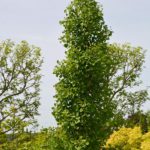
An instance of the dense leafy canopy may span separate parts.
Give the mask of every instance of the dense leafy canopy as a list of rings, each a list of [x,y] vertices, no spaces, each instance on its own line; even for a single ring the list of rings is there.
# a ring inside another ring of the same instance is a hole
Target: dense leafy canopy
[[[63,129],[66,133],[71,142],[74,146],[73,149],[95,149],[99,148],[100,139],[105,135],[101,132],[105,126],[107,121],[112,115],[113,103],[110,102],[110,90],[108,86],[108,82],[106,81],[107,75],[109,71],[110,61],[109,57],[107,54],[106,41],[111,34],[111,32],[104,23],[102,11],[94,0],[84,0],[80,1],[78,0],[74,0],[66,10],[66,17],[61,23],[64,27],[64,31],[61,40],[68,49],[66,52],[67,59],[63,61],[58,63],[58,65],[55,69],[54,72],[59,79],[59,82],[55,85],[56,89],[56,95],[57,101],[54,110],[54,115],[58,123]],[[97,130],[102,130],[98,133]]]
[[[126,94],[126,88],[137,85],[138,84],[136,80],[139,76],[141,72],[144,59],[144,54],[141,47],[132,47],[128,44],[121,45],[117,44],[107,44],[107,40],[112,33],[105,24],[103,17],[102,8],[93,0],[73,0],[66,10],[65,9],[66,16],[61,23],[64,27],[64,31],[62,36],[61,41],[67,49],[66,54],[66,59],[58,63],[53,73],[59,78],[59,82],[55,85],[56,91],[56,101],[53,113],[58,123],[63,129],[70,140],[73,144],[75,149],[99,149],[99,146],[108,134],[111,128],[110,125],[115,118],[115,113],[118,114],[118,110],[122,107],[118,104]],[[83,141],[85,142],[83,147],[81,146]]]
[[[100,7],[99,6],[95,0],[73,0],[70,5],[69,5],[65,11],[66,16],[63,21],[59,22],[64,26],[63,36],[62,34],[61,40],[65,47],[69,48],[73,48],[73,47],[83,51],[83,50],[88,48],[98,43],[105,43],[109,38],[112,33],[112,31],[110,31],[104,21],[103,17],[102,8]]]

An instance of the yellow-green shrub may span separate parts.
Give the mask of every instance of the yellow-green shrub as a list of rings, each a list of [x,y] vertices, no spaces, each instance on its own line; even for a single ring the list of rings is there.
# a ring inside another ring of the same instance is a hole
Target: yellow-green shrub
[[[146,133],[144,136],[143,134],[141,146],[141,150],[150,150],[150,132]]]
[[[124,127],[120,129],[119,130],[114,132],[107,141],[105,148],[107,149],[124,150],[140,150],[142,138],[142,135],[140,127],[136,127],[132,129],[133,128],[126,128]]]

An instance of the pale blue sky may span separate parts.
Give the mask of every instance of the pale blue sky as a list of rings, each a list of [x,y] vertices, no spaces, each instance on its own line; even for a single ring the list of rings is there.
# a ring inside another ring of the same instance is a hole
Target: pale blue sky
[[[69,4],[70,0],[0,0],[0,40],[4,40],[9,38],[16,42],[23,40],[27,40],[31,44],[41,47],[44,59],[44,63],[42,69],[42,74],[45,76],[42,78],[41,93],[41,106],[39,110],[41,114],[38,118],[40,126],[47,127],[56,125],[55,121],[51,114],[51,107],[53,106],[54,102],[53,96],[55,93],[53,86],[57,80],[52,72],[57,60],[64,58],[64,49],[60,43],[59,43],[58,39],[61,34],[62,28],[59,24],[59,20],[61,20],[64,16],[64,10],[68,4]],[[145,87],[150,85],[150,26],[150,0],[96,0],[103,5],[104,13],[104,17],[107,24],[114,32],[109,42],[120,42],[118,43],[130,42],[134,46],[141,46],[145,49],[147,49],[146,60],[145,67],[147,68],[143,71],[142,78]],[[150,108],[148,102],[144,107],[144,109]]]

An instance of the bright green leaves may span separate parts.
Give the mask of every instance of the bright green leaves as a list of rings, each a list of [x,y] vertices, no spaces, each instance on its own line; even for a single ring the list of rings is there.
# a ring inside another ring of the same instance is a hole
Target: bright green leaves
[[[93,150],[93,144],[95,149],[99,149],[99,144],[103,143],[103,139],[104,140],[111,130],[112,126],[116,127],[121,124],[117,117],[123,117],[120,115],[126,113],[125,107],[129,107],[129,97],[125,100],[126,89],[134,85],[138,85],[137,80],[141,72],[144,59],[144,54],[142,49],[138,47],[132,47],[127,44],[121,46],[116,44],[112,44],[106,46],[102,44],[98,44],[89,48],[84,51],[79,51],[74,48],[68,50],[66,54],[67,59],[60,62],[55,69],[54,72],[59,78],[59,82],[55,85],[56,91],[55,99],[57,99],[55,105],[53,113],[58,123],[63,129],[66,133],[68,137],[78,142],[80,136],[83,136],[84,139],[90,143],[85,149]],[[137,94],[138,98],[142,97],[145,103],[147,99],[146,93],[144,92]],[[118,121],[112,124],[112,120]],[[121,112],[117,110],[118,108],[122,109]],[[141,98],[139,102],[140,104]],[[124,108],[122,108],[123,104]]]
[[[73,48],[74,47],[79,49],[77,50],[83,50],[95,44],[100,43],[105,43],[109,38],[112,33],[108,28],[103,19],[102,7],[101,9],[98,4],[93,0],[75,0],[71,2],[71,3],[67,8],[65,11],[66,15],[66,18],[60,23],[63,25],[64,29],[63,36],[61,37],[61,41],[63,42],[65,47],[69,48]]]
[[[65,11],[66,16],[61,23],[63,25],[64,29],[62,36],[60,39],[66,48],[66,59],[58,63],[53,73],[58,77],[59,81],[55,86],[56,92],[55,98],[57,99],[53,109],[53,113],[59,126],[61,127],[67,137],[70,141],[72,146],[70,150],[99,150],[112,129],[119,126],[118,124],[123,120],[122,112],[117,111],[120,106],[120,100],[126,92],[127,88],[138,84],[137,80],[141,72],[144,59],[144,54],[142,48],[138,47],[132,47],[127,44],[122,45],[116,44],[107,44],[107,41],[112,33],[105,24],[103,17],[102,8],[93,0],[73,0]],[[116,119],[118,122],[113,123]]]
[[[62,42],[65,39],[64,44],[69,44],[69,49],[66,53],[66,60],[59,62],[54,71],[54,74],[59,78],[59,82],[55,85],[56,91],[56,96],[55,94],[56,101],[53,113],[58,123],[66,133],[67,137],[73,141],[73,149],[86,149],[90,150],[94,148],[99,150],[99,138],[102,142],[106,133],[96,132],[104,127],[112,115],[112,109],[114,109],[114,104],[110,100],[110,95],[111,93],[110,88],[108,85],[107,76],[109,76],[110,57],[107,53],[108,50],[105,43],[107,35],[109,31],[103,35],[104,30],[102,28],[107,29],[103,26],[104,24],[102,14],[94,0],[88,1],[74,1],[68,8],[68,12],[66,20],[62,22],[65,28],[64,35]],[[82,146],[81,140],[84,143],[89,143]],[[81,26],[77,26],[79,22]]]

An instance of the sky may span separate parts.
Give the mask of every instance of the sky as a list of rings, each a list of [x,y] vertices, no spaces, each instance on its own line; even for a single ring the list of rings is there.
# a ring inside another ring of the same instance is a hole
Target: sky
[[[42,54],[44,61],[42,69],[42,74],[43,74],[41,86],[41,105],[39,111],[41,115],[37,118],[40,125],[39,128],[43,127],[56,126],[56,122],[54,118],[51,113],[52,111],[52,107],[55,101],[53,97],[55,94],[54,84],[59,80],[53,75],[53,70],[56,64],[57,60],[60,60],[64,58],[64,48],[60,43],[58,39],[61,35],[63,29],[58,22],[63,19],[64,15],[64,10],[71,0],[0,0],[0,40],[12,39],[16,44],[22,40],[26,40],[31,44],[38,46],[42,49]],[[113,34],[110,40],[111,43],[115,42],[120,43],[124,43],[128,42],[135,46],[140,46],[147,50],[146,55],[145,68],[142,73],[141,78],[143,81],[143,86],[140,88],[150,86],[150,21],[150,0],[97,0],[103,7],[104,18],[106,23],[111,30],[113,30]],[[144,110],[150,109],[150,103],[146,103],[144,106]]]

